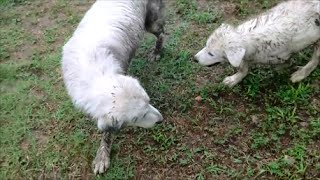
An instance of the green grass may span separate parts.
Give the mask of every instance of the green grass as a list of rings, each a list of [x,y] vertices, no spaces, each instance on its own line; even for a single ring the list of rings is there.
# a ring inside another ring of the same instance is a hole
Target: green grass
[[[94,176],[91,164],[99,144],[100,136],[95,124],[73,107],[63,85],[60,68],[61,48],[71,35],[84,13],[90,6],[90,2],[79,1],[70,2],[63,0],[52,1],[2,0],[0,4],[0,84],[0,179],[55,179],[74,179],[78,178],[99,179],[164,179],[169,178],[196,179],[314,179],[320,175],[320,89],[319,85],[320,69],[316,69],[311,75],[300,83],[294,84],[290,82],[290,74],[294,72],[294,66],[278,70],[271,68],[254,68],[242,82],[232,89],[226,87],[221,84],[224,77],[235,72],[229,65],[223,65],[207,68],[193,62],[193,55],[204,46],[206,39],[215,28],[225,21],[235,22],[274,6],[277,1],[253,0],[235,0],[227,1],[237,7],[233,15],[225,15],[222,7],[223,1],[191,1],[187,0],[167,1],[167,35],[164,48],[159,62],[147,62],[147,56],[156,39],[151,35],[146,35],[129,69],[129,74],[138,78],[150,96],[153,105],[160,109],[165,118],[165,123],[151,129],[127,128],[115,136],[111,154],[111,167],[106,174]],[[307,50],[294,56],[295,65],[305,65],[313,51]]]

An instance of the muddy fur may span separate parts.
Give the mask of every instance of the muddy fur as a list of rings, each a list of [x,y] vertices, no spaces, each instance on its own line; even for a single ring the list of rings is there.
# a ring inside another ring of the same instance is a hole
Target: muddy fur
[[[201,64],[206,66],[221,62],[227,61],[233,66],[239,68],[239,71],[234,75],[226,77],[223,81],[225,85],[232,87],[241,81],[247,75],[251,64],[276,64],[288,63],[292,54],[300,51],[314,44],[314,53],[308,64],[291,75],[291,82],[299,82],[309,75],[317,66],[319,62],[320,46],[320,1],[312,0],[308,1],[304,0],[294,0],[281,3],[268,11],[235,27],[228,24],[223,24],[213,32],[209,38],[205,47],[195,55],[195,59]]]

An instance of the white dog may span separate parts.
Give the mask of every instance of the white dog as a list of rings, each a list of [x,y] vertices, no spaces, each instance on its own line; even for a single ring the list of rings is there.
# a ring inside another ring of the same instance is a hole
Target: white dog
[[[125,75],[130,61],[136,50],[143,35],[146,30],[156,35],[158,37],[154,53],[155,57],[159,55],[160,50],[162,46],[162,37],[164,23],[163,14],[163,0],[97,0],[85,15],[73,35],[63,48],[62,66],[65,85],[75,105],[88,114],[97,121],[98,128],[104,132],[100,147],[93,163],[95,173],[102,173],[109,167],[111,142],[110,132],[114,130],[118,130],[126,125],[137,126],[145,128],[153,127],[157,123],[163,122],[163,118],[159,111],[149,103],[150,99],[144,89],[135,78]]]
[[[217,29],[213,33],[208,39],[205,47],[195,55],[195,59],[201,64],[206,66],[225,61],[229,61],[232,66],[239,67],[239,71],[235,74],[224,79],[223,83],[228,86],[232,87],[241,81],[248,74],[249,65],[254,63],[271,64],[278,64],[283,63],[289,59],[291,55],[304,49],[310,45],[314,45],[314,53],[308,64],[291,75],[291,82],[299,82],[310,74],[317,66],[319,62],[320,52],[320,0],[292,0],[280,4],[261,15],[242,24],[235,28],[227,24],[223,24]]]

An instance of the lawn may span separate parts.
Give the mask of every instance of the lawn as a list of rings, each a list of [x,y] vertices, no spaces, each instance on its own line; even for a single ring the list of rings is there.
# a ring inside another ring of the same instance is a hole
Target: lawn
[[[223,22],[235,24],[276,4],[280,0],[166,0],[166,14],[167,18],[165,47],[158,62],[148,62],[147,57],[156,39],[151,35],[146,35],[130,67],[129,74],[138,78],[150,97],[153,105],[161,111],[165,119],[164,123],[151,129],[131,128],[124,129],[115,136],[111,154],[111,166],[106,174],[94,176],[91,165],[100,141],[101,134],[87,116],[74,108],[63,85],[60,63],[62,46],[72,34],[82,17],[93,1],[78,0],[74,1],[62,0],[0,0],[0,140],[0,179],[183,179],[315,179],[320,177],[320,68],[316,69],[311,75],[300,83],[294,84],[290,82],[290,76],[295,70],[295,66],[307,64],[312,52],[311,48],[294,56],[294,64],[289,67],[277,69],[272,67],[254,68],[244,80],[232,89],[226,87],[221,83],[224,77],[237,71],[227,64],[210,67],[202,67],[193,61],[193,55],[204,46],[207,38],[213,30]]]

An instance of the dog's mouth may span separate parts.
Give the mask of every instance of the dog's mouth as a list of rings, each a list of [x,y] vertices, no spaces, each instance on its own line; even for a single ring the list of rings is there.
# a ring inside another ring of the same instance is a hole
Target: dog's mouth
[[[217,65],[221,63],[222,62],[218,62],[205,66],[208,67],[212,67]]]

